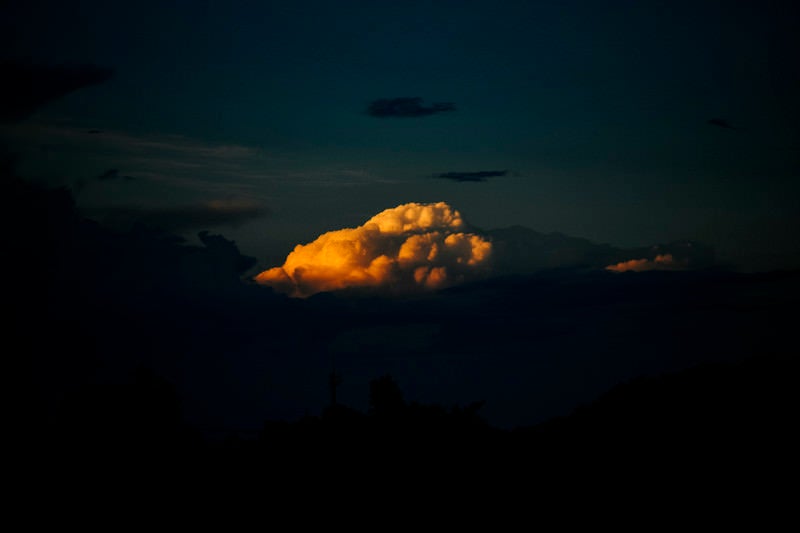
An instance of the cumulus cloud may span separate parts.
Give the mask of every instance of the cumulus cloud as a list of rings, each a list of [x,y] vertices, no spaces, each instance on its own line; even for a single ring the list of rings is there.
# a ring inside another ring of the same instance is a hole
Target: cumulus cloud
[[[401,205],[377,214],[361,226],[324,233],[311,243],[296,246],[282,266],[269,269],[257,275],[255,281],[295,297],[306,297],[319,292],[360,287],[380,288],[395,292],[409,292],[442,288],[482,275],[488,268],[493,246],[489,240],[470,231],[459,212],[445,202],[428,204],[412,203]]]
[[[488,171],[458,172],[447,172],[439,174],[435,177],[447,179],[459,182],[484,182],[489,178],[507,176],[508,171],[504,170],[500,171],[495,171],[492,170]]]
[[[425,106],[421,97],[399,97],[388,99],[378,99],[371,102],[367,109],[367,114],[371,116],[380,118],[397,117],[422,117],[444,112],[454,111],[456,106],[452,103],[446,102],[435,103]]]
[[[606,270],[614,272],[625,272],[630,271],[635,272],[639,272],[655,270],[681,270],[687,267],[687,261],[683,260],[676,260],[672,254],[657,254],[654,259],[641,258],[629,260],[606,266]]]

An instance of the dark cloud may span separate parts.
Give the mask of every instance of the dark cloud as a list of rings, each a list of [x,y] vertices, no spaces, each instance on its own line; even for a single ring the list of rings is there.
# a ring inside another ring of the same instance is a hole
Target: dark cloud
[[[10,61],[0,62],[0,76],[4,81],[0,86],[0,122],[18,122],[28,117],[39,108],[51,101],[80,88],[105,82],[113,76],[113,69],[91,65],[62,65],[58,66],[38,65]]]
[[[585,269],[592,270],[603,269],[615,271],[675,270],[704,270],[716,266],[715,250],[708,245],[691,241],[681,241],[644,247],[628,248],[618,248],[605,243],[596,243],[587,239],[569,236],[556,232],[545,234],[520,225],[486,231],[493,244],[493,263],[495,274],[501,275],[516,274],[530,274],[551,269]]]
[[[120,179],[127,180],[134,180],[133,176],[124,175],[120,175],[119,170],[115,168],[107,170],[101,174],[97,176],[97,180],[103,181]]]
[[[453,103],[445,102],[433,103],[430,105],[424,105],[422,97],[400,97],[388,99],[378,99],[371,102],[367,109],[367,114],[371,116],[381,118],[396,117],[400,118],[411,117],[422,117],[444,112],[454,111],[456,109]]]
[[[87,209],[86,214],[101,221],[108,226],[119,229],[129,229],[139,226],[171,232],[218,227],[222,226],[237,227],[249,221],[269,215],[269,209],[257,203],[246,201],[212,201],[204,204],[183,206],[170,208],[110,207]]]
[[[127,175],[121,175],[118,169],[114,168],[111,168],[94,177],[94,181],[98,181],[103,182],[123,180],[126,181],[132,181],[137,178]],[[73,183],[71,188],[74,193],[82,192],[91,183],[85,179],[78,179]]]
[[[713,118],[708,121],[708,124],[716,126],[721,128],[728,129],[736,129],[726,119],[718,118]]]
[[[492,170],[488,171],[460,172],[448,172],[439,174],[435,177],[439,178],[451,180],[459,182],[484,182],[489,178],[506,176],[508,172],[507,170],[497,171]]]
[[[228,270],[240,275],[256,264],[256,259],[252,257],[243,255],[240,253],[234,241],[226,239],[224,236],[220,235],[211,234],[207,231],[201,231],[198,236],[208,252],[216,261],[216,263],[225,262],[229,266]]]

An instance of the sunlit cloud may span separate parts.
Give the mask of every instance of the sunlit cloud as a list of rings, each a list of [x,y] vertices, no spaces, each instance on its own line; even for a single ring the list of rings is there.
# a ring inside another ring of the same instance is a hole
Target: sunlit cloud
[[[633,259],[606,266],[605,269],[614,272],[639,272],[657,270],[680,270],[687,267],[687,261],[676,260],[672,254],[658,254],[654,259],[641,258],[639,259]]]
[[[381,212],[359,227],[342,229],[324,233],[311,243],[296,246],[282,266],[269,269],[256,276],[255,281],[295,297],[306,297],[319,292],[361,287],[372,287],[400,293],[443,288],[480,276],[488,270],[492,249],[491,241],[470,231],[460,213],[445,202],[431,204],[409,203]]]

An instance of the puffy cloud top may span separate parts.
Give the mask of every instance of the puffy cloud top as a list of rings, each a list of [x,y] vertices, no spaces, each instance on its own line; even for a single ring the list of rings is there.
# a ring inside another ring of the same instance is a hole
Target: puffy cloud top
[[[371,225],[376,225],[381,233],[398,235],[404,233],[423,232],[435,229],[446,231],[454,231],[461,230],[465,224],[459,212],[444,202],[433,204],[410,203],[386,210],[373,217],[364,224],[363,228],[367,228]]]
[[[319,292],[355,287],[369,287],[382,288],[394,292],[405,292],[443,288],[486,273],[492,250],[492,243],[482,236],[469,232],[460,213],[445,202],[431,204],[409,203],[379,213],[357,228],[347,228],[324,233],[311,243],[296,246],[282,266],[269,269],[255,277],[257,282],[296,297],[306,297]]]

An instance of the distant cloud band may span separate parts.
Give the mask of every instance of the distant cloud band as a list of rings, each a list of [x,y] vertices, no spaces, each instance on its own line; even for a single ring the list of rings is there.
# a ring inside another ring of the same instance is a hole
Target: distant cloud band
[[[114,168],[107,170],[101,174],[96,177],[97,180],[104,181],[119,179],[128,180],[135,180],[132,176],[125,175],[121,175],[118,169]]]
[[[422,117],[444,112],[455,111],[455,104],[447,102],[433,103],[430,105],[424,105],[422,97],[397,97],[399,98],[382,99],[378,99],[371,102],[367,109],[367,114],[374,117],[383,118],[393,118]]]
[[[489,178],[507,176],[508,171],[504,170],[500,171],[491,170],[489,171],[459,172],[447,172],[436,175],[437,178],[446,179],[459,182],[484,182]]]
[[[266,216],[270,213],[267,208],[257,203],[248,201],[223,201],[219,200],[202,204],[164,208],[112,207],[87,210],[87,215],[101,220],[106,224],[114,228],[129,229],[138,225],[166,231],[181,231],[226,226],[237,227],[251,220]]]

